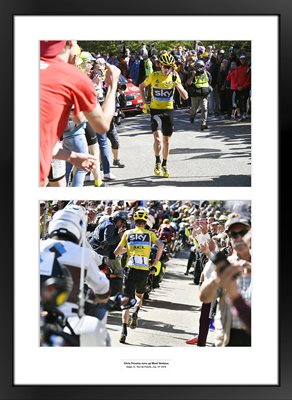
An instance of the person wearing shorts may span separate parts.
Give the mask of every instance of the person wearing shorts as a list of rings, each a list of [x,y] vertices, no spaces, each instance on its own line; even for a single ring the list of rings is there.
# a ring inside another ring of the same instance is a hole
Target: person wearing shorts
[[[66,162],[63,160],[57,159],[53,159],[51,163],[51,167],[47,179],[47,186],[50,187],[66,187]],[[55,146],[56,152],[58,148],[62,148],[62,144],[59,140]]]
[[[167,167],[167,163],[169,152],[170,141],[173,131],[173,101],[175,90],[176,88],[183,100],[188,100],[188,93],[183,87],[179,76],[175,69],[175,59],[171,54],[163,53],[159,59],[161,70],[151,73],[139,86],[142,98],[144,103],[143,112],[148,113],[150,112],[151,118],[151,127],[154,138],[154,149],[155,159],[154,174],[159,176],[162,172],[163,177],[168,178],[170,175]],[[151,100],[150,105],[146,103],[146,98],[145,89],[151,84]],[[162,135],[163,147],[161,144],[161,133]],[[163,159],[161,164],[161,149]]]
[[[130,319],[129,309],[124,309],[122,312],[122,331],[120,339],[120,343],[125,343],[127,335],[127,326],[130,325],[130,328],[135,329],[138,324],[138,313],[142,305],[144,293],[148,275],[155,273],[157,269],[156,267],[163,251],[163,244],[153,232],[144,228],[148,220],[148,212],[144,209],[138,209],[134,214],[133,218],[136,228],[125,231],[119,244],[113,253],[117,256],[127,252],[127,261],[126,268],[128,269],[128,273],[125,279],[123,296],[121,300],[121,305],[126,305],[132,299],[136,297],[137,301],[136,305]],[[149,266],[149,261],[152,244],[155,244],[158,248],[156,256],[152,266]]]

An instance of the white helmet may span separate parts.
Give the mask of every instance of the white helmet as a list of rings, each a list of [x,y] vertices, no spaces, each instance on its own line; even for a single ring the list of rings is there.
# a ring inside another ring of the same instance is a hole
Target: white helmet
[[[49,237],[52,237],[56,235],[65,234],[72,236],[76,240],[79,245],[82,240],[82,235],[83,229],[86,229],[87,219],[86,215],[85,210],[82,206],[74,205],[68,205],[63,209],[56,212],[53,217],[49,224],[48,231]]]

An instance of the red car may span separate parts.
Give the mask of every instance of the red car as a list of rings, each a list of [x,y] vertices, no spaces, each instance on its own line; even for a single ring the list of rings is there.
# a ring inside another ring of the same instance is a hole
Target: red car
[[[120,75],[119,81],[119,85],[124,86],[125,84],[126,88],[124,92],[126,96],[126,107],[121,109],[124,112],[131,112],[136,111],[141,112],[143,105],[143,101],[140,92],[139,88],[133,84],[131,79],[127,79],[122,75]]]

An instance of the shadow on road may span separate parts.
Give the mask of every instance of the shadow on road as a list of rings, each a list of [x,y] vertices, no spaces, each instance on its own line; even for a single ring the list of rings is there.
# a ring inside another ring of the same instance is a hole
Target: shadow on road
[[[168,301],[164,301],[160,297],[159,300],[155,300],[145,301],[145,307],[155,308],[156,309],[164,309],[178,311],[192,311],[196,312],[200,311],[200,306],[189,305],[187,304],[182,304]]]
[[[250,175],[223,175],[214,178],[210,176],[210,180],[198,180],[199,176],[197,175],[190,179],[191,177],[186,177],[189,179],[180,182],[174,179],[169,178],[167,179],[157,177],[149,176],[114,181],[110,182],[109,186],[122,186],[120,185],[131,187],[141,187],[145,186],[150,187],[162,186],[185,187],[203,187],[201,186],[210,187],[228,186],[242,187],[251,186],[251,179]],[[85,186],[91,185],[95,184],[92,182],[85,182]],[[185,177],[179,176],[180,179]]]

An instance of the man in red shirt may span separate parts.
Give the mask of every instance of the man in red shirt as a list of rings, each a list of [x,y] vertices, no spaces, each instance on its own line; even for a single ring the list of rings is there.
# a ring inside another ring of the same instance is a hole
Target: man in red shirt
[[[115,111],[115,94],[120,73],[119,69],[111,65],[107,65],[107,71],[105,81],[108,88],[106,97],[102,107],[97,102],[96,93],[91,81],[86,75],[73,65],[75,56],[74,49],[77,41],[40,41],[40,185],[45,186],[53,157],[67,160],[79,168],[90,170],[93,168],[96,159],[92,156],[79,153],[70,152],[63,149],[54,150],[56,143],[63,133],[68,120],[70,111],[74,104],[74,112],[76,116],[82,111],[92,127],[94,128],[97,133],[103,133],[108,131]]]
[[[239,103],[239,107],[241,116],[241,120],[245,120],[246,118],[247,105],[247,101],[249,94],[249,93],[251,86],[251,71],[246,59],[246,56],[242,54],[240,57],[240,64],[237,68],[236,70],[237,92],[237,96]]]

